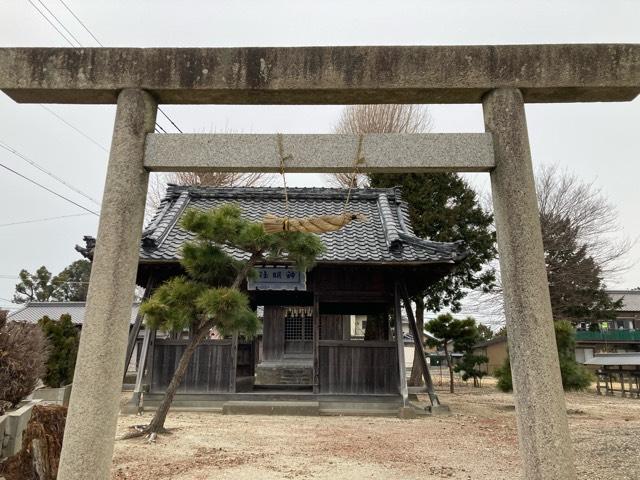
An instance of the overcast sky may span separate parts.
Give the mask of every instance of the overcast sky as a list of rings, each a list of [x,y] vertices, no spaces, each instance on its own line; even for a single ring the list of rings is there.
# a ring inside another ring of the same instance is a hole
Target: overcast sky
[[[640,43],[640,1],[473,1],[298,1],[114,1],[64,0],[104,46],[130,47],[181,46],[229,47],[234,46],[380,45],[510,44],[535,43]],[[640,102],[538,105],[526,106],[534,164],[557,163],[600,188],[618,209],[623,233],[630,238],[640,237],[639,199],[640,177]],[[0,92],[0,140],[93,199],[101,200],[115,107],[49,105],[54,114],[37,105],[18,105]],[[46,266],[55,273],[80,256],[72,249],[86,234],[96,235],[97,217],[91,214],[20,225],[5,224],[84,213],[80,209],[4,170],[0,172],[0,308],[9,306],[19,269]],[[167,106],[163,108],[185,133],[226,129],[256,133],[329,133],[339,113],[340,106],[217,106],[195,107]],[[27,0],[0,0],[0,46],[68,46],[64,38],[49,25]],[[482,114],[479,105],[432,106],[435,132],[483,132]],[[0,162],[93,210],[99,209],[89,199],[65,187],[16,156],[0,148]],[[85,47],[98,45],[58,0],[41,0]],[[640,287],[640,263],[609,285],[622,288]],[[287,183],[298,186],[324,185],[322,175],[290,175]],[[480,188],[486,188],[488,175],[476,175],[470,180]],[[629,257],[629,262],[640,260],[640,244]],[[168,121],[159,119],[167,131],[173,131]]]

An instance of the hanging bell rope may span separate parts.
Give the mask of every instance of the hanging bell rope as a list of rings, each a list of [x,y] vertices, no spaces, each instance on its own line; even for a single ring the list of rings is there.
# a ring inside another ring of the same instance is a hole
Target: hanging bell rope
[[[277,151],[280,161],[280,171],[283,178],[285,201],[285,217],[281,217],[271,214],[266,214],[263,218],[263,224],[264,228],[267,233],[275,233],[285,231],[292,231],[312,233],[321,233],[335,231],[347,225],[352,221],[357,220],[362,221],[366,220],[366,215],[359,213],[352,213],[347,211],[351,196],[351,192],[358,175],[359,169],[359,165],[364,163],[364,157],[361,156],[363,140],[363,135],[359,136],[358,146],[354,162],[354,171],[343,210],[342,214],[314,216],[301,218],[291,218],[289,214],[289,205],[285,171],[285,161],[291,159],[292,155],[285,155],[284,150],[282,134],[277,134]]]

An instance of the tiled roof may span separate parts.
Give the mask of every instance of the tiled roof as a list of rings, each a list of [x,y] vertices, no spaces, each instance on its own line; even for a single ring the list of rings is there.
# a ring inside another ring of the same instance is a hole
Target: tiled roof
[[[505,335],[500,335],[488,340],[478,343],[473,346],[474,350],[476,348],[484,348],[495,344],[502,343],[507,341],[507,336]]]
[[[86,302],[31,302],[8,315],[7,320],[14,321],[36,323],[44,316],[57,320],[64,314],[70,314],[73,324],[82,325],[84,321],[86,309]],[[134,324],[139,308],[140,303],[133,303],[130,319],[130,323]]]
[[[407,206],[402,200],[399,188],[386,189],[358,189],[351,192],[348,211],[355,213],[364,213],[368,219],[364,222],[354,221],[338,231],[320,234],[326,250],[317,262],[364,263],[368,262],[383,263],[454,263],[465,257],[461,242],[450,243],[434,242],[416,237],[410,225]],[[181,245],[194,237],[179,226],[179,221],[186,208],[207,210],[232,201],[239,204],[245,217],[253,221],[260,222],[265,214],[270,213],[279,216],[285,216],[284,189],[267,187],[245,188],[183,187],[170,185],[165,196],[143,236],[141,252],[141,262],[165,261],[179,261]],[[342,213],[348,193],[347,189],[323,188],[288,188],[289,217],[303,217]],[[240,258],[244,253],[237,251],[231,253]]]
[[[640,312],[640,290],[608,290],[607,292],[613,301],[616,301],[622,298],[623,306],[619,311],[624,312]]]

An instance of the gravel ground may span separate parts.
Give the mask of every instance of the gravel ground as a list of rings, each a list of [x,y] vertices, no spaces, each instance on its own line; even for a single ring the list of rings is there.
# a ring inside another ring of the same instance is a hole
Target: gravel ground
[[[440,393],[441,400],[451,407],[451,415],[402,420],[392,418],[330,417],[227,416],[204,413],[170,413],[167,423],[173,434],[160,436],[156,444],[148,444],[142,439],[117,441],[111,479],[178,479],[183,480],[226,479],[385,479],[507,479],[520,478],[516,428],[512,397],[489,386],[478,389],[461,386],[456,394]],[[576,454],[579,479],[638,479],[640,463],[640,400],[597,396],[593,393],[567,394],[567,407]],[[130,425],[145,423],[152,417],[149,413],[142,416],[120,416],[118,434],[125,433]]]

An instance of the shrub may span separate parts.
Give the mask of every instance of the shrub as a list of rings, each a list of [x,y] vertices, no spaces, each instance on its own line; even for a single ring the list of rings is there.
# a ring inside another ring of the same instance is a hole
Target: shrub
[[[568,391],[583,390],[587,388],[593,380],[593,376],[589,370],[575,360],[575,331],[570,322],[563,320],[559,320],[554,323],[555,335],[559,358],[562,381],[564,390]],[[497,379],[497,387],[501,390],[506,392],[512,390],[512,378],[509,360],[508,357],[503,366],[496,370],[495,375]]]
[[[0,410],[4,410],[7,406],[11,407],[16,405],[34,390],[39,380],[46,372],[46,363],[49,351],[46,339],[42,331],[37,325],[14,322],[0,326]]]
[[[22,436],[22,449],[15,455],[0,463],[0,473],[8,480],[36,479],[41,480],[56,480],[66,420],[67,408],[62,406],[54,405],[35,405],[32,410],[31,417]]]
[[[463,382],[473,378],[474,387],[480,387],[482,378],[487,374],[479,368],[480,366],[488,362],[488,357],[481,355],[475,355],[470,352],[465,352],[460,362],[454,366],[454,371],[461,373]]]
[[[46,316],[41,319],[38,323],[49,341],[51,348],[48,360],[46,365],[47,371],[43,380],[46,385],[53,388],[57,388],[72,383],[75,365],[79,342],[79,333],[77,328],[73,325],[70,315],[64,314],[57,320],[53,320]]]
[[[497,384],[496,385],[498,389],[504,392],[508,392],[512,391],[513,387],[512,382],[512,377],[509,359],[507,358],[503,364],[503,365],[496,369],[494,374],[497,380]]]

